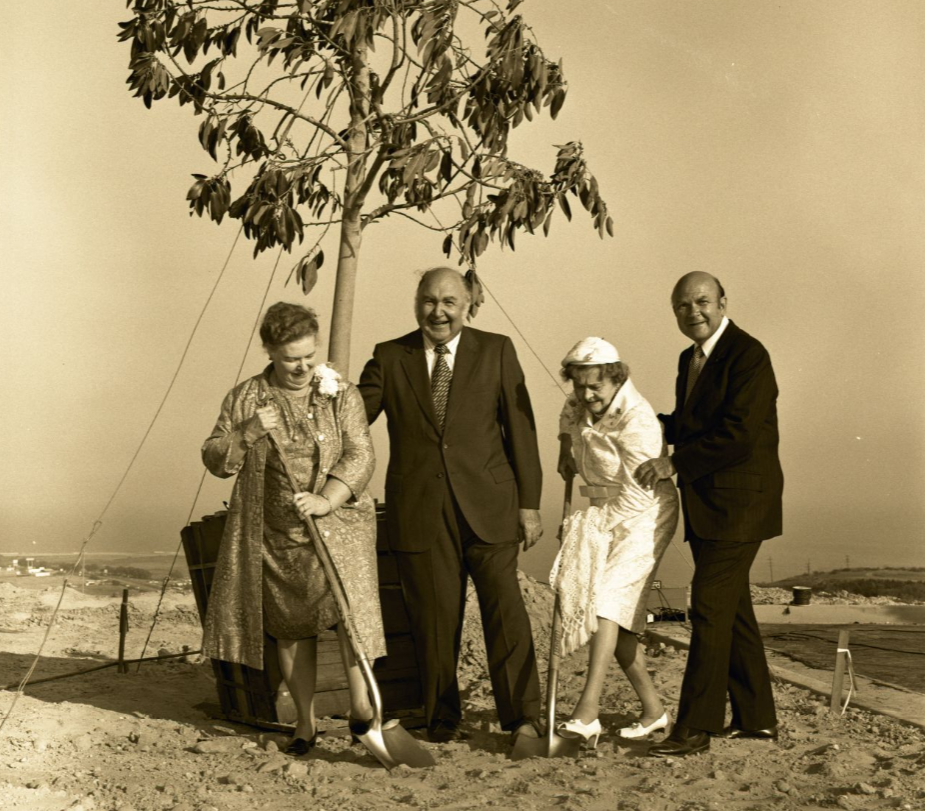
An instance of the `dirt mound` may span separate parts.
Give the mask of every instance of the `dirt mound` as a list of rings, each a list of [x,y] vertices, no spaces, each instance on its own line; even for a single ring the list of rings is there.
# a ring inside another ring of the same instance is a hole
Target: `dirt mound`
[[[426,770],[397,769],[390,773],[347,737],[325,734],[309,757],[294,759],[277,751],[286,738],[211,719],[201,708],[217,701],[209,665],[171,661],[120,674],[111,669],[29,687],[3,728],[0,740],[0,808],[8,811],[249,811],[258,806],[263,811],[375,811],[394,808],[473,809],[489,806],[524,811],[558,808],[574,811],[694,811],[779,808],[914,809],[925,807],[925,737],[917,728],[852,708],[841,718],[828,712],[827,701],[786,684],[774,684],[781,725],[780,742],[714,740],[709,752],[685,760],[663,761],[645,757],[646,743],[619,744],[612,731],[632,719],[637,709],[636,697],[614,663],[604,691],[601,719],[607,733],[596,751],[584,751],[578,759],[509,761],[510,737],[499,731],[487,675],[477,601],[471,591],[467,603],[460,672],[465,704],[464,728],[472,737],[463,744],[431,745],[438,765]],[[115,655],[119,602],[98,598],[67,609],[48,640],[37,675],[87,667]],[[22,614],[28,619],[15,632],[0,630],[0,685],[22,676],[44,635],[45,625],[30,623],[49,611],[40,593],[0,587],[0,612],[6,625]],[[165,598],[148,652],[199,645],[200,628],[190,595]],[[521,575],[521,583],[544,671],[553,598],[548,587]],[[686,658],[672,648],[655,645],[649,651],[655,685],[673,710]],[[562,714],[572,708],[583,682],[587,654],[583,650],[563,661],[559,698]],[[157,594],[131,598],[129,650],[136,656],[149,629]],[[0,714],[9,709],[15,694],[0,691]]]
[[[909,603],[882,596],[869,597],[840,590],[833,592],[817,591],[813,589],[811,597],[812,603],[819,604],[872,605],[906,605]],[[752,599],[754,604],[786,605],[791,603],[793,599],[793,592],[784,588],[751,586]]]

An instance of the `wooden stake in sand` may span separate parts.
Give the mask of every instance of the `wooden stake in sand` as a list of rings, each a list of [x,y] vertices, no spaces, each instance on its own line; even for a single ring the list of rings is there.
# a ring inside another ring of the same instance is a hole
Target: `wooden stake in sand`
[[[843,715],[854,690],[853,670],[851,666],[849,643],[850,631],[841,629],[838,636],[836,659],[833,680],[830,707],[831,711]],[[849,679],[849,695],[842,706],[842,695],[846,668],[848,669]]]
[[[120,611],[118,662],[117,673],[128,673],[128,665],[124,662],[125,645],[128,628],[128,589],[123,589],[121,606]]]

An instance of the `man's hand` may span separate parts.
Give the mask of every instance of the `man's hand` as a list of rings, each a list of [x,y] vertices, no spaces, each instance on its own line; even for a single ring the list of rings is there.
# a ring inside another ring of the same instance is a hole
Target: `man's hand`
[[[539,510],[527,509],[519,509],[519,529],[520,539],[523,543],[523,548],[525,552],[534,545],[539,540],[543,533]]]
[[[635,471],[635,478],[641,486],[647,489],[652,489],[659,480],[668,479],[676,473],[675,467],[669,457],[661,457],[648,460],[640,464]]]

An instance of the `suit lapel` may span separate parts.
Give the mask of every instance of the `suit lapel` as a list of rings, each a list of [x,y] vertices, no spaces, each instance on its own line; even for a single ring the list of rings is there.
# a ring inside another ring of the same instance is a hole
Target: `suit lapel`
[[[712,379],[714,370],[721,366],[734,339],[732,334],[737,329],[731,320],[707,359],[695,383],[690,395],[684,403],[684,410],[689,411],[692,406],[708,389],[709,385],[706,381]],[[694,350],[690,347],[686,352],[687,369],[684,375],[683,387],[679,390],[683,393],[686,389],[690,358]]]
[[[471,389],[470,382],[477,368],[481,347],[477,337],[470,329],[463,327],[457,349],[457,356],[454,361],[452,381],[449,394],[444,425],[448,426],[465,401],[465,393]]]
[[[427,367],[422,334],[418,331],[415,335],[415,340],[405,347],[405,354],[401,362],[411,388],[415,395],[424,414],[434,427],[440,430],[433,405],[430,380]]]

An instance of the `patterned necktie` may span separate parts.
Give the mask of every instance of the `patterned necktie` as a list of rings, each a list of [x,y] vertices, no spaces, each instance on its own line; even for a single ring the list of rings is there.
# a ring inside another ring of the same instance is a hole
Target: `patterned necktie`
[[[685,403],[689,398],[692,390],[701,370],[702,370],[706,357],[701,346],[695,346],[693,354],[690,361],[686,386]]]
[[[452,373],[447,362],[446,355],[450,352],[444,344],[438,344],[433,348],[436,356],[431,378],[432,394],[434,407],[439,424],[442,430],[444,424]]]

